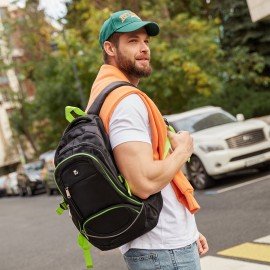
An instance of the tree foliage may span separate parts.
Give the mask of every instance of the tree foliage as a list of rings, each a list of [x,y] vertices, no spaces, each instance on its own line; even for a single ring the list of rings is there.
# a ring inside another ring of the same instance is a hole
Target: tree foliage
[[[264,73],[269,75],[270,71],[270,24],[269,20],[261,20],[257,22],[253,23],[251,19],[246,0],[234,0],[220,1],[214,0],[211,4],[211,12],[214,16],[218,16],[221,20],[221,43],[224,50],[229,50],[239,46],[243,47],[247,47],[250,53],[256,52],[264,57],[266,65],[265,68]]]
[[[64,109],[66,105],[81,106],[80,97],[77,86],[78,81],[74,76],[74,64],[78,71],[78,75],[86,105],[91,86],[102,62],[102,53],[98,41],[99,30],[104,20],[108,18],[111,12],[121,9],[130,9],[136,12],[143,19],[156,21],[160,26],[161,31],[159,36],[152,38],[150,42],[153,72],[150,77],[141,81],[140,86],[157,104],[164,114],[174,113],[209,104],[221,106],[234,114],[241,112],[249,117],[268,114],[270,110],[267,100],[269,100],[269,76],[265,73],[269,54],[264,54],[251,46],[254,40],[260,44],[267,40],[262,38],[263,26],[259,36],[255,35],[252,27],[244,33],[243,29],[247,29],[246,12],[239,7],[241,0],[222,2],[223,7],[212,1],[210,6],[201,0],[182,1],[170,0],[143,0],[136,1],[132,0],[118,1],[107,0],[101,1],[76,0],[67,2],[68,13],[61,22],[63,26],[62,30],[51,29],[45,21],[44,16],[30,17],[30,21],[21,22],[29,33],[25,33],[24,43],[29,49],[28,57],[25,61],[26,71],[25,76],[29,76],[34,81],[36,88],[36,95],[34,101],[25,107],[31,119],[31,129],[38,141],[38,145],[42,151],[55,147],[67,123],[64,117]],[[35,1],[30,0],[28,4],[35,9]],[[33,31],[29,31],[29,25],[33,26]],[[25,11],[30,12],[27,5]],[[246,22],[239,23],[241,19]]]

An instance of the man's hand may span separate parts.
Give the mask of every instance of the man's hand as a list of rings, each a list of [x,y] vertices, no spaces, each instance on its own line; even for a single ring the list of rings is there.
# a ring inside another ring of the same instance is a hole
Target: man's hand
[[[197,242],[198,251],[200,256],[201,256],[207,253],[209,249],[207,241],[205,237],[200,233],[199,238],[196,242]]]
[[[188,160],[192,154],[193,152],[193,139],[187,131],[183,131],[180,133],[174,133],[170,131],[168,131],[168,137],[170,141],[172,148],[172,150],[174,150],[179,147],[182,155],[185,157],[185,160]]]

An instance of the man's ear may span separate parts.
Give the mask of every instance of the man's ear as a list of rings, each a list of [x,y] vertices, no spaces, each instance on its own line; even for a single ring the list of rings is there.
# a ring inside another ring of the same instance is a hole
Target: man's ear
[[[103,45],[104,51],[110,56],[115,56],[116,52],[116,48],[115,47],[111,42],[107,41],[105,41]]]

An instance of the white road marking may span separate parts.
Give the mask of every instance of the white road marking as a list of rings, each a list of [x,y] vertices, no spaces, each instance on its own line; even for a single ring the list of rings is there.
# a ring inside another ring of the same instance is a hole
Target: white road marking
[[[211,256],[207,256],[201,259],[201,269],[204,270],[254,270],[270,270],[270,266],[254,263],[236,260],[223,258]]]
[[[255,242],[262,243],[270,244],[270,235],[260,238],[257,239],[253,241]]]
[[[211,190],[204,193],[207,194],[211,195],[223,193],[229,191],[239,188],[262,181],[266,180],[270,180],[270,175],[266,175],[266,176],[261,177],[253,180],[242,183],[236,185],[221,189],[215,191],[211,191]]]

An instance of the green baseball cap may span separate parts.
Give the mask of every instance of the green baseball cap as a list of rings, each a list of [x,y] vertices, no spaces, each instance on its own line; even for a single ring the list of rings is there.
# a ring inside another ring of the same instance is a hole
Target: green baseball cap
[[[159,27],[157,23],[152,22],[148,21],[142,21],[136,14],[129,10],[122,10],[112,14],[109,19],[106,20],[103,24],[100,31],[99,38],[99,42],[101,47],[103,47],[103,43],[107,40],[108,40],[111,35],[116,32],[119,33],[125,33],[135,31],[143,27],[145,27],[146,31],[149,36],[154,36],[158,35],[159,31]]]

